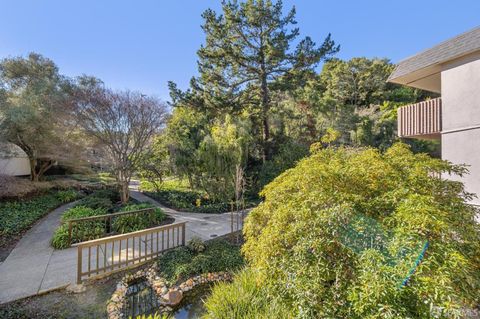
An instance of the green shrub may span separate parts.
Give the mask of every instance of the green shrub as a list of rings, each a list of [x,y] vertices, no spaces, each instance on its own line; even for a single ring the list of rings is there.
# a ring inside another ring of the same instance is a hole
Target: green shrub
[[[180,247],[166,253],[159,258],[158,262],[161,273],[168,281],[173,282],[183,279],[193,275],[209,272],[230,271],[240,268],[244,262],[240,252],[240,248],[231,244],[227,241],[218,239],[211,241],[205,243],[205,251],[198,253],[194,253],[187,247]]]
[[[144,213],[132,215],[126,215],[117,217],[113,220],[112,225],[113,230],[118,233],[124,233],[131,232],[148,228],[153,227],[158,225],[166,218],[166,214],[159,208],[155,208],[152,204],[144,203],[140,204],[133,204],[124,206],[120,211],[124,212],[140,210],[148,208],[154,208],[154,212],[155,213]]]
[[[147,195],[157,200],[168,207],[182,211],[201,213],[222,213],[230,211],[231,205],[228,203],[216,202],[208,198],[197,192],[181,190],[163,190],[159,192],[146,192]]]
[[[58,191],[56,194],[57,198],[63,203],[67,203],[72,201],[76,199],[81,197],[80,193],[74,190],[64,190],[62,191]]]
[[[242,249],[251,267],[258,272],[258,281],[269,290],[266,295],[277,298],[295,312],[297,318],[460,318],[465,311],[480,303],[480,229],[475,220],[476,210],[465,202],[471,198],[460,183],[436,177],[443,172],[465,174],[465,168],[432,158],[424,154],[413,154],[405,144],[396,144],[383,153],[375,149],[326,148],[318,150],[308,158],[301,160],[295,168],[288,170],[263,189],[264,201],[247,216],[244,231],[246,242]],[[345,228],[358,225],[357,220],[374,220],[387,236],[383,247],[374,247],[377,243],[369,228],[359,227],[352,241],[360,240],[365,249],[356,250],[346,243]],[[414,269],[414,262],[420,252],[414,248],[427,240],[430,245],[418,268]],[[404,282],[410,270],[416,270],[406,286]]]
[[[77,206],[81,206],[88,207],[94,209],[104,209],[105,211],[109,210],[113,208],[113,204],[112,201],[108,198],[99,197],[91,195],[82,199],[78,202]]]
[[[207,313],[201,317],[204,319],[248,319],[293,318],[290,310],[277,301],[269,298],[266,294],[266,290],[257,282],[255,273],[250,269],[247,268],[239,272],[234,278],[233,283],[219,283],[214,286],[211,294],[206,300],[204,305]]]
[[[120,199],[120,195],[118,191],[118,190],[111,188],[106,188],[108,189],[97,190],[93,192],[90,196],[93,197],[102,198],[106,198],[110,199],[114,203],[119,201]]]
[[[9,241],[11,236],[17,235],[30,228],[33,223],[63,203],[62,199],[59,198],[56,191],[50,191],[46,193],[28,200],[14,201],[0,203],[0,244],[2,245]]]
[[[201,238],[197,237],[193,237],[187,244],[187,246],[194,254],[203,252],[205,249],[205,244]]]
[[[69,247],[68,220],[85,217],[102,215],[106,214],[105,210],[99,209],[94,209],[83,206],[78,206],[68,210],[63,214],[62,219],[63,223],[56,230],[52,239],[52,246],[56,249],[63,249]],[[72,230],[72,244],[84,241],[100,238],[104,235],[106,230],[104,221],[89,221],[75,224]]]
[[[166,314],[160,315],[157,313],[153,314],[155,315],[147,315],[149,316],[143,315],[139,315],[134,318],[136,319],[167,319],[171,318],[167,315]],[[132,317],[130,316],[129,318],[131,319]]]

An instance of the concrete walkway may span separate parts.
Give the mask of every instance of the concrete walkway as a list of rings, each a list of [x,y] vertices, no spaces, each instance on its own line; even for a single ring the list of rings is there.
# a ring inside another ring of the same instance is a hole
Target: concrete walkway
[[[55,251],[50,245],[51,239],[55,230],[60,224],[61,215],[67,210],[72,207],[76,203],[70,203],[57,208],[45,217],[26,233],[24,237],[20,240],[7,258],[0,266],[0,303],[3,303],[40,293],[40,292],[67,285],[75,279],[76,263],[76,248]]]
[[[0,304],[41,293],[49,290],[66,286],[76,281],[77,261],[77,248],[72,248],[61,250],[55,250],[49,245],[55,229],[60,225],[61,215],[76,203],[69,203],[53,211],[26,233],[7,258],[0,266]],[[186,222],[186,241],[195,236],[205,240],[230,233],[231,227],[231,218],[229,213],[223,214],[203,214],[179,212],[169,208],[165,207],[151,198],[144,195],[133,188],[131,192],[131,197],[141,202],[149,202],[156,206],[161,208],[169,215],[175,218],[175,222]]]

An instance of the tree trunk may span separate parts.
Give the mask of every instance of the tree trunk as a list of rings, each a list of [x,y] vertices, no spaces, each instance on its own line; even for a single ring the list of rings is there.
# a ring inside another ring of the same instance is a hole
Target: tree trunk
[[[37,182],[39,181],[39,177],[36,171],[36,168],[37,162],[36,158],[32,157],[29,156],[30,170],[30,177],[31,181]]]
[[[262,109],[261,118],[262,122],[263,140],[263,150],[262,159],[264,163],[270,159],[270,152],[269,145],[270,135],[268,119],[269,105],[269,94],[266,74],[262,74],[261,91],[261,95],[262,99],[261,103]]]
[[[121,199],[122,204],[127,204],[129,200],[130,195],[129,192],[129,187],[128,182],[123,181],[122,180],[120,193]]]

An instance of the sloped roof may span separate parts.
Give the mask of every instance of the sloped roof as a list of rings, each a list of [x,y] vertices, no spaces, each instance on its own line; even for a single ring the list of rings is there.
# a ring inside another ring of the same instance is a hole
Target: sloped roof
[[[403,60],[399,63],[388,79],[388,81],[395,82],[396,79],[420,70],[447,62],[455,59],[475,52],[480,50],[480,27],[477,27],[472,30],[466,32],[439,44],[431,48]]]

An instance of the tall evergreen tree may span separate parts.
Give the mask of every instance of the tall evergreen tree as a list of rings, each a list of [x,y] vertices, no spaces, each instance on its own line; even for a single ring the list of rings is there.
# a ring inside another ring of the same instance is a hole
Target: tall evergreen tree
[[[206,43],[198,50],[200,76],[192,80],[192,91],[183,94],[171,83],[174,101],[179,98],[187,99],[201,107],[225,112],[240,111],[249,108],[254,121],[259,126],[258,131],[262,133],[262,157],[265,162],[270,156],[269,148],[270,138],[269,114],[271,109],[271,95],[268,84],[283,76],[314,68],[321,60],[337,52],[339,48],[329,34],[319,47],[308,37],[297,41],[299,30],[296,26],[294,7],[284,16],[282,1],[249,0],[244,2],[232,1],[222,1],[222,15],[210,9],[203,13],[204,23],[202,27],[206,35]],[[293,50],[291,46],[294,42],[298,43]]]

